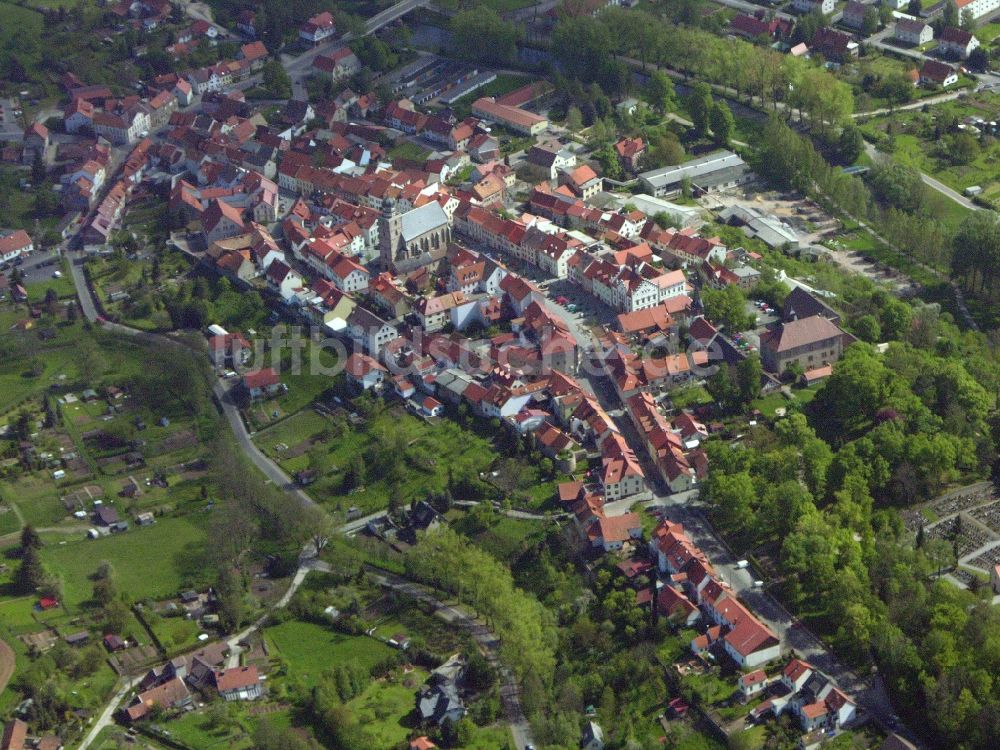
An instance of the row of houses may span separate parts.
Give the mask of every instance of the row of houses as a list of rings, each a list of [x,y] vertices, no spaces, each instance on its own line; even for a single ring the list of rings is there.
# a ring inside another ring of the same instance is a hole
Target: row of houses
[[[132,150],[123,164],[119,178],[110,187],[91,218],[80,234],[84,246],[103,246],[107,244],[110,234],[119,227],[125,211],[127,201],[132,192],[141,181],[149,165],[149,151],[152,144],[149,139],[142,139]]]
[[[137,692],[121,712],[123,719],[128,722],[136,722],[148,717],[154,710],[191,710],[194,706],[193,690],[210,696],[213,692],[227,701],[255,700],[264,694],[263,683],[255,665],[224,667],[228,651],[228,645],[222,642],[204,647],[193,653],[173,658],[168,662],[147,672],[138,684]]]
[[[666,577],[666,582],[657,589],[657,600],[655,604],[665,616],[675,618],[688,626],[701,622],[706,630],[691,641],[691,650],[697,656],[712,651],[724,653],[742,669],[754,668],[777,659],[781,656],[780,638],[743,604],[728,585],[720,580],[707,556],[688,537],[682,525],[664,519],[655,527],[649,548],[659,572]]]

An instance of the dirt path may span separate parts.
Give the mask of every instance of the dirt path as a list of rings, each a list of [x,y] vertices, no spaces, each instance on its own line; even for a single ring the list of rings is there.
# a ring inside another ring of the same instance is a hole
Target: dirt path
[[[8,644],[4,641],[0,640],[0,693],[3,692],[14,672],[15,666],[15,654]]]

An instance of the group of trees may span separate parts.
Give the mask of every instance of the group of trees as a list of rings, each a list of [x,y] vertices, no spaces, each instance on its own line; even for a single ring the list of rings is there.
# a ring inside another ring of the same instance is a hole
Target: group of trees
[[[586,82],[597,81],[610,96],[618,96],[628,89],[622,56],[633,56],[644,66],[648,63],[660,64],[707,82],[731,87],[738,98],[745,97],[767,107],[787,102],[821,129],[833,127],[849,116],[854,109],[850,87],[825,70],[811,65],[801,59],[780,54],[770,49],[739,40],[726,39],[692,25],[670,26],[645,11],[609,8],[598,17],[565,18],[558,23],[553,33],[552,52],[567,74]]]
[[[996,287],[998,263],[1000,263],[1000,215],[993,211],[976,211],[969,214],[960,226],[953,239],[951,262],[951,271],[954,276],[960,278],[969,289],[987,292],[992,296]]]
[[[713,139],[719,146],[728,146],[735,126],[735,120],[729,107],[723,100],[715,101],[712,96],[711,88],[705,82],[698,82],[693,88],[688,100],[688,109],[696,133],[701,137],[707,137],[710,130]]]
[[[502,66],[514,62],[517,56],[517,43],[520,38],[520,31],[517,26],[504,20],[490,7],[480,6],[473,9],[462,11],[453,16],[450,23],[453,44],[459,56],[489,64]]]
[[[555,663],[555,635],[553,617],[532,597],[514,585],[510,570],[490,555],[468,544],[464,538],[447,527],[424,538],[406,558],[407,572],[416,579],[425,581],[438,588],[457,595],[460,601],[470,604],[482,615],[501,639],[500,657],[521,679],[531,672],[549,684]]]
[[[935,746],[987,747],[995,731],[1000,692],[993,680],[984,678],[1000,667],[1000,617],[972,594],[936,578],[938,568],[955,562],[951,545],[927,541],[915,549],[894,508],[911,505],[936,495],[947,485],[988,474],[996,459],[994,395],[997,387],[996,355],[982,334],[959,331],[932,307],[912,307],[880,291],[857,298],[850,324],[864,337],[893,341],[883,356],[864,344],[851,345],[812,404],[773,425],[752,429],[745,449],[708,442],[710,472],[702,494],[712,504],[714,519],[739,549],[760,548],[777,560],[775,573],[784,597],[811,613],[813,626],[829,635],[847,658],[864,665],[874,657],[897,705],[905,707]]]

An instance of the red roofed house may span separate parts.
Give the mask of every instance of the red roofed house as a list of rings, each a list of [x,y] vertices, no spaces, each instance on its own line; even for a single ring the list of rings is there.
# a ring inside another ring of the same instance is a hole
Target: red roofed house
[[[588,530],[587,535],[594,547],[599,547],[605,552],[620,550],[627,541],[641,539],[642,529],[640,517],[634,513],[627,513],[621,516],[601,517],[594,521]]]
[[[23,230],[17,230],[6,235],[0,236],[0,263],[7,263],[23,256],[30,254],[34,250],[32,238]]]
[[[23,721],[19,719],[14,719],[5,726],[0,745],[0,750],[22,750],[25,745],[27,734],[28,725]]]
[[[330,75],[333,81],[337,81],[355,74],[361,70],[361,65],[360,61],[349,47],[345,47],[328,55],[318,55],[313,62],[313,67],[322,72]]]
[[[920,72],[920,81],[925,84],[938,85],[942,87],[947,87],[958,82],[958,75],[955,69],[948,64],[933,60],[926,60],[923,65]]]
[[[154,707],[168,708],[184,708],[192,705],[192,698],[183,680],[177,677],[173,678],[144,692],[138,694],[124,712],[127,719],[133,722],[147,716]]]
[[[324,11],[310,18],[301,25],[299,32],[299,38],[310,45],[315,45],[333,35],[336,31],[333,17],[330,12]]]
[[[978,19],[1000,9],[1000,2],[997,0],[957,0],[956,4],[960,14],[964,14],[966,10],[970,13],[973,19]]]
[[[409,750],[436,750],[438,746],[431,741],[427,736],[420,736],[411,740],[409,746]]]
[[[45,164],[49,164],[53,161],[54,152],[47,127],[42,123],[34,122],[25,130],[23,139],[22,164],[31,165],[37,154]]]
[[[213,682],[220,695],[227,701],[246,700],[255,700],[263,695],[263,687],[256,666],[251,665],[222,670],[213,672]]]
[[[252,400],[261,400],[275,396],[284,391],[286,388],[273,368],[268,367],[261,370],[248,373],[243,376],[242,381],[243,386],[249,394]]]
[[[588,200],[603,189],[603,181],[589,165],[583,164],[570,171],[562,171],[559,176],[559,183],[567,186],[582,200]]]
[[[738,681],[739,688],[744,701],[764,690],[768,683],[766,671],[759,669],[752,672],[742,675]]]
[[[202,226],[207,244],[245,233],[247,228],[242,215],[239,209],[218,199],[214,199],[205,210],[202,215]]]
[[[63,120],[64,128],[67,133],[76,134],[84,131],[88,131],[92,128],[93,122],[94,107],[93,104],[83,99],[77,98],[72,101],[63,112]]]
[[[646,153],[646,145],[642,138],[637,137],[633,138],[625,138],[619,141],[614,145],[615,151],[623,168],[628,171],[637,171],[641,159]]]
[[[426,417],[438,417],[442,415],[444,410],[443,404],[432,397],[427,396],[420,402],[419,409],[420,414]]]
[[[352,353],[346,363],[345,371],[349,381],[364,390],[377,387],[383,382],[388,373],[385,367],[369,356],[361,353]]]
[[[942,54],[951,57],[964,60],[968,58],[972,51],[980,46],[979,40],[972,32],[952,27],[947,27],[941,33],[939,37],[938,51]]]

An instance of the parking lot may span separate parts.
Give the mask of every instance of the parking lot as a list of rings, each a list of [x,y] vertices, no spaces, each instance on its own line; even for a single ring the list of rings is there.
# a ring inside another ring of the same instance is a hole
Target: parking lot
[[[14,113],[20,111],[18,106],[13,99],[0,99],[0,140],[13,140],[20,141],[23,136],[23,127],[20,116]]]
[[[24,274],[25,283],[34,283],[52,279],[55,272],[62,274],[58,249],[53,249],[45,251],[38,251],[23,259],[21,264],[7,263],[0,271],[4,273],[8,273],[15,268],[19,268]]]

